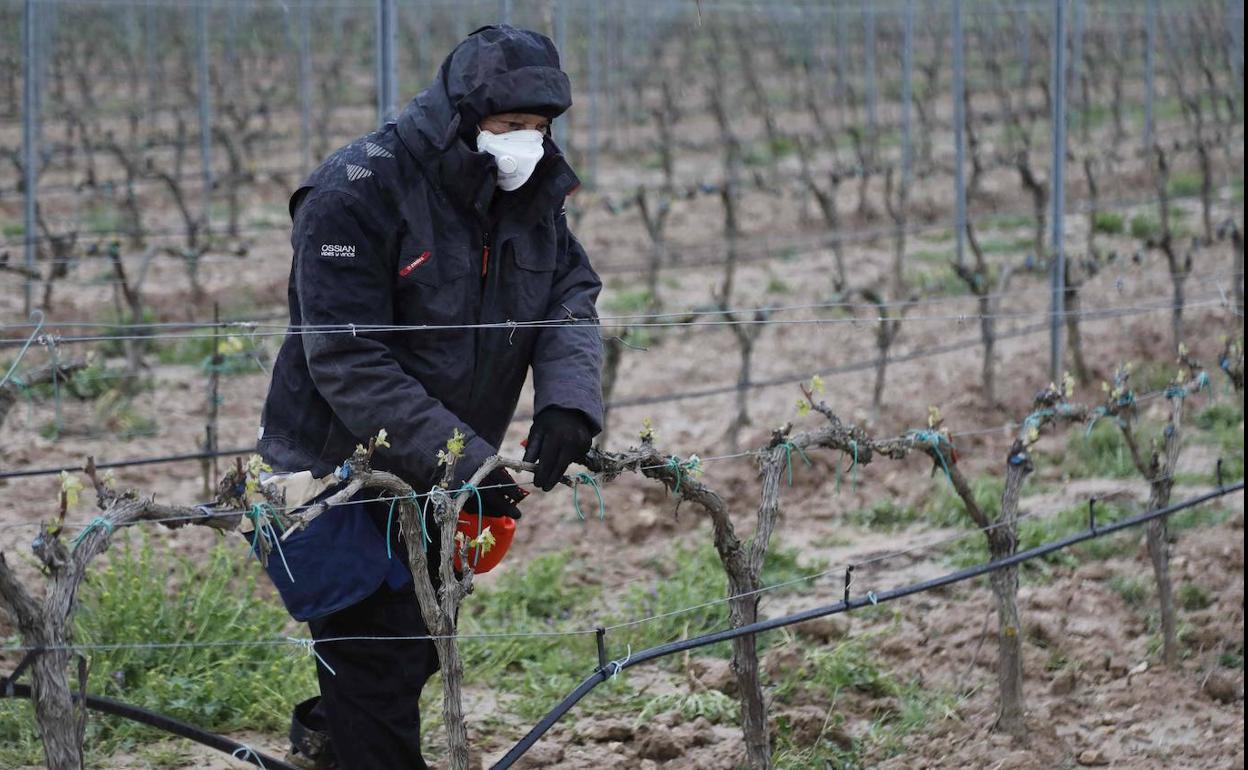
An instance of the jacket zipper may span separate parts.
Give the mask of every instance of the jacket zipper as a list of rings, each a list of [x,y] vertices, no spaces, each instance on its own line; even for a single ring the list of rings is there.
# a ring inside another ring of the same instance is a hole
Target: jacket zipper
[[[481,374],[480,368],[485,346],[485,332],[479,328],[473,328],[473,370],[469,387],[469,397],[470,409],[475,409],[480,390],[478,381]],[[487,278],[491,236],[488,231],[483,231],[482,240],[481,291],[480,301],[476,315],[477,324],[485,323],[486,318],[486,309],[489,298],[489,282]]]

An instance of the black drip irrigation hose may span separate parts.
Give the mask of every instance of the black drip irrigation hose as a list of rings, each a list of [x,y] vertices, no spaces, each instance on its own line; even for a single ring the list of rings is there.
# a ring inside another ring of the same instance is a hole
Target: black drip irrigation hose
[[[254,447],[247,448],[209,451],[135,459],[95,464],[98,470],[208,459],[220,457],[249,454],[255,451]],[[10,470],[0,471],[0,480],[5,479],[56,475],[62,472],[76,472],[85,471],[85,466],[76,465],[23,470]]]
[[[137,722],[223,752],[238,760],[269,770],[299,770],[299,768],[284,761],[257,751],[252,747],[164,715],[106,697],[86,695],[86,704],[89,709]],[[8,683],[6,687],[0,689],[0,698],[8,697],[30,699],[32,695],[30,685]],[[80,696],[74,692],[73,696],[76,701]]]
[[[517,761],[576,704],[597,686],[625,669],[657,659],[697,648],[818,618],[891,601],[975,578],[1032,560],[1086,541],[1133,527],[1244,489],[1244,482],[1240,481],[1165,507],[1099,526],[1092,519],[1089,529],[1012,555],[1005,558],[956,571],[926,581],[814,608],[797,613],[673,642],[630,653],[627,657],[603,664],[558,704],[510,750],[492,766],[490,770],[507,770]]]

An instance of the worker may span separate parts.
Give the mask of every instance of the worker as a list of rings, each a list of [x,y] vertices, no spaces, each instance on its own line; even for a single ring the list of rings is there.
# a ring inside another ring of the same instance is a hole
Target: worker
[[[257,449],[275,473],[309,472],[315,479],[328,479],[356,448],[385,429],[389,446],[379,446],[372,467],[395,473],[420,492],[439,481],[438,454],[456,432],[465,437],[453,484],[462,486],[501,446],[530,369],[535,403],[523,459],[537,464],[532,484],[547,492],[562,480],[570,463],[583,459],[602,424],[601,372],[602,346],[595,305],[602,284],[566,221],[564,203],[579,181],[551,135],[551,124],[571,106],[571,88],[552,41],[537,32],[501,25],[480,28],[458,44],[439,68],[436,79],[387,124],[334,152],[291,196],[293,258],[288,291],[291,324],[274,364]],[[422,768],[419,695],[439,664],[432,641],[393,639],[428,635],[414,592],[404,539],[387,518],[389,504],[367,491],[347,505],[334,506],[280,543],[282,551],[266,568],[293,617],[308,623],[313,640],[321,697],[300,704],[293,717],[291,761],[306,767],[374,770]],[[516,518],[525,490],[501,468],[486,475],[464,510]],[[430,565],[438,565],[436,532],[428,549]]]

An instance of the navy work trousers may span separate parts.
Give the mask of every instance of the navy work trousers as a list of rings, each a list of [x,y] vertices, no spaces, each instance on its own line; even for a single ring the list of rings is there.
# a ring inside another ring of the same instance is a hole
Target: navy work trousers
[[[428,768],[421,754],[419,698],[424,685],[440,664],[433,641],[349,641],[319,642],[314,649],[336,673],[332,673],[318,661],[317,668],[322,701],[316,707],[325,722],[341,770],[387,770],[394,768],[421,770]],[[308,622],[313,638],[422,636],[429,634],[410,583],[397,591],[384,583],[375,593],[355,605]]]

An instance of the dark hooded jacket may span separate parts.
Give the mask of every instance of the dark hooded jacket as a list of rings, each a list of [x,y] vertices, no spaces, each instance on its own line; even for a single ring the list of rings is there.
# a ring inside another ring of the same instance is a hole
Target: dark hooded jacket
[[[378,450],[374,466],[393,471],[417,488],[430,486],[437,476],[437,455],[456,429],[466,437],[465,453],[458,466],[463,479],[499,449],[530,366],[534,374],[535,413],[551,405],[581,411],[598,432],[602,421],[600,374],[602,354],[595,304],[601,283],[565,220],[563,201],[579,182],[559,149],[547,139],[545,156],[530,179],[517,191],[495,195],[497,167],[492,156],[474,148],[478,120],[501,112],[531,112],[554,118],[571,106],[570,86],[552,42],[542,35],[504,25],[480,29],[461,42],[441,66],[435,83],[415,97],[393,122],[337,151],[291,196],[294,258],[288,292],[292,327],[277,357],[263,415],[258,450],[278,470],[310,469],[319,476],[330,472],[383,427],[392,447]],[[531,321],[552,321],[542,327],[512,324]]]

